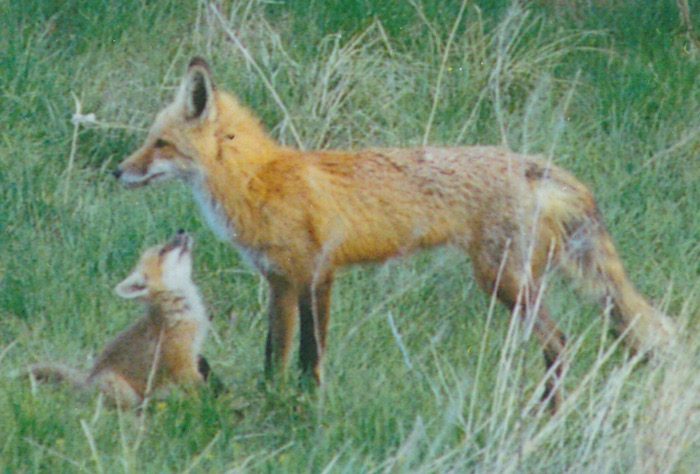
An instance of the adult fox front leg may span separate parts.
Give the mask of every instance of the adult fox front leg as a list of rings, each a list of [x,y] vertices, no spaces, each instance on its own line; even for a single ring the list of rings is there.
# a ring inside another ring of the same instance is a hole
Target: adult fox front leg
[[[527,296],[541,287],[540,280],[546,270],[560,266],[595,289],[599,300],[611,302],[617,328],[632,349],[644,351],[667,345],[673,334],[672,323],[638,293],[626,275],[589,190],[567,172],[536,158],[496,147],[478,146],[368,149],[357,151],[302,151],[282,146],[266,134],[258,119],[231,94],[216,89],[207,63],[199,58],[192,59],[174,101],[159,113],[142,147],[123,162],[114,174],[126,186],[139,186],[177,177],[189,184],[207,223],[220,237],[233,243],[250,263],[266,276],[271,289],[266,357],[267,373],[283,371],[289,363],[293,334],[300,319],[300,363],[304,372],[321,381],[321,364],[325,346],[332,281],[337,268],[350,264],[383,260],[421,249],[450,243],[470,253],[480,285],[514,311],[525,308],[537,318],[534,327],[555,380],[549,380],[546,396],[556,406],[565,339],[544,308]]]
[[[292,341],[297,318],[300,322],[300,335],[299,362],[304,376],[312,378],[316,383],[321,383],[322,377],[321,361],[325,350],[330,308],[331,291],[333,279],[329,273],[320,281],[299,286],[285,277],[275,274],[269,274],[267,278],[270,290],[270,297],[268,315],[269,320],[265,354],[265,367],[268,378],[280,370],[285,370],[289,363]]]
[[[300,349],[299,356],[300,366],[304,375],[313,377],[316,382],[320,384],[322,380],[322,359],[325,352],[328,327],[330,316],[331,291],[333,282],[333,277],[332,273],[327,272],[310,284],[305,286],[300,295],[299,300],[300,332]]]

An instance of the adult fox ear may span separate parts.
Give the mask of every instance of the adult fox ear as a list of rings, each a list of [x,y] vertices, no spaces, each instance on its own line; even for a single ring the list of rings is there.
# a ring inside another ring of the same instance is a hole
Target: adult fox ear
[[[137,297],[145,296],[148,292],[145,279],[143,275],[136,271],[130,275],[115,287],[115,291],[117,295],[123,298],[128,299],[139,298]]]
[[[209,66],[205,60],[200,57],[193,57],[189,64],[187,72],[183,80],[180,90],[180,99],[183,104],[184,115],[187,120],[205,121],[215,119],[216,115],[216,110],[214,100],[214,96],[215,86],[212,80]]]

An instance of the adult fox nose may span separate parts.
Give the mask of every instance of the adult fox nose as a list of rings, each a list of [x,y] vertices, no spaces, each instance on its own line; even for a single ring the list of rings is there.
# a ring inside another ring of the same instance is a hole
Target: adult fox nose
[[[117,168],[112,172],[112,175],[118,180],[123,173],[123,172],[121,169]]]

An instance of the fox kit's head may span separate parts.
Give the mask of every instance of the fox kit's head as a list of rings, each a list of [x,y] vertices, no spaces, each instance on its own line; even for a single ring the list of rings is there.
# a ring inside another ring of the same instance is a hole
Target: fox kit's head
[[[187,294],[195,286],[191,279],[192,261],[192,251],[193,239],[181,229],[170,241],[162,245],[155,246],[148,249],[143,253],[137,265],[128,277],[116,286],[115,291],[119,296],[129,299],[137,298],[148,299],[158,294],[166,293]]]
[[[135,187],[176,178],[188,181],[207,173],[216,173],[218,168],[228,159],[234,166],[242,160],[236,159],[245,156],[260,155],[275,144],[266,135],[258,120],[230,94],[218,91],[214,84],[208,64],[201,58],[195,57],[191,61],[173,102],[164,108],[157,116],[143,145],[119,165],[113,174],[123,185]]]

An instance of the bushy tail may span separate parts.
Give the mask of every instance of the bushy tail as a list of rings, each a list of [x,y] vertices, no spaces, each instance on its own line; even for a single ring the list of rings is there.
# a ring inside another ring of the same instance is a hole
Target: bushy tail
[[[544,184],[539,192],[540,202],[543,207],[542,214],[549,238],[554,239],[559,263],[587,289],[600,298],[603,304],[612,306],[613,329],[619,334],[626,334],[625,341],[632,350],[640,352],[668,347],[675,338],[674,325],[665,314],[651,306],[644,296],[639,293],[627,276],[624,268],[610,236],[606,229],[591,193],[571,175],[561,170],[554,170],[548,184]]]
[[[586,284],[600,297],[605,305],[612,305],[611,313],[615,330],[618,334],[627,333],[628,345],[635,351],[644,352],[669,346],[674,337],[674,325],[668,317],[649,303],[646,298],[639,293],[627,276],[609,235],[602,223],[598,222],[597,229],[591,236],[589,260],[572,251],[569,260],[574,261]],[[571,240],[575,242],[575,234]]]
[[[77,389],[81,389],[85,387],[86,376],[79,371],[70,367],[60,364],[37,364],[29,367],[29,374],[37,381],[43,383],[66,383]]]

